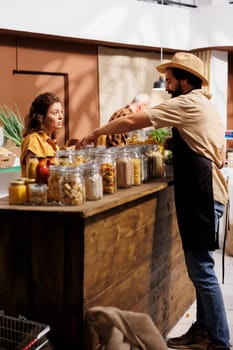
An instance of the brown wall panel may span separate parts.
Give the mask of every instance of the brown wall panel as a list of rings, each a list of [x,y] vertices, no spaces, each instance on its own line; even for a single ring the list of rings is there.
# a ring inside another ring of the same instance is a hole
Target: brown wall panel
[[[0,103],[12,106],[16,104],[20,106],[20,114],[25,115],[33,98],[39,93],[52,90],[63,98],[64,97],[65,108],[68,120],[66,134],[67,138],[77,138],[82,136],[83,132],[99,126],[98,84],[97,50],[95,45],[75,43],[68,43],[60,40],[17,37],[9,35],[0,36],[0,71],[1,75],[0,94]],[[62,74],[67,77],[64,89],[64,84],[52,77],[55,73]],[[27,76],[32,73],[31,79]],[[20,78],[17,74],[22,74]]]

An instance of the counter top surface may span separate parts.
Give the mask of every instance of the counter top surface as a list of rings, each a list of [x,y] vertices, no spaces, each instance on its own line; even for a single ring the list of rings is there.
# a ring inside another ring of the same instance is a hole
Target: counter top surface
[[[4,210],[17,211],[34,211],[55,212],[66,213],[64,212],[75,213],[79,213],[81,216],[86,217],[92,216],[94,215],[113,208],[131,201],[162,190],[167,187],[169,183],[172,183],[172,179],[168,178],[158,178],[150,181],[139,186],[134,186],[128,189],[118,189],[115,194],[105,194],[102,199],[95,201],[87,201],[83,204],[79,206],[66,206],[54,205],[50,204],[41,206],[31,205],[9,205],[8,201],[8,197],[0,198],[0,211]]]

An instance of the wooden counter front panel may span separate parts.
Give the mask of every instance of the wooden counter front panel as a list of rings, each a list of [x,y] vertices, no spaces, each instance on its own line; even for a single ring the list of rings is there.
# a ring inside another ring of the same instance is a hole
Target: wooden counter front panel
[[[76,214],[69,215],[60,213],[16,211],[0,211],[0,218],[1,225],[0,234],[0,307],[8,315],[16,317],[20,314],[29,319],[51,325],[50,339],[55,346],[55,350],[77,349],[82,335],[82,322],[83,318],[82,303],[82,260],[83,252],[82,235],[83,227],[82,222]]]
[[[84,309],[97,305],[105,306],[109,305],[133,311],[145,312],[151,315],[161,332],[165,335],[190,305],[194,299],[194,290],[187,276],[179,233],[177,224],[172,187],[168,188],[152,196],[148,196],[134,202],[134,206],[124,205],[114,210],[110,210],[86,222],[85,227],[84,286]]]
[[[155,212],[157,201],[154,197],[146,201],[140,200],[132,206],[126,205],[97,216],[94,220],[88,220],[85,229],[85,247],[84,268],[85,272],[84,279],[84,299],[87,304],[106,288],[117,285],[129,272],[134,270],[138,266],[139,266],[152,255],[152,248],[151,243],[154,233]]]
[[[83,338],[83,319],[86,309],[95,305],[110,305],[129,310],[144,312],[151,315],[161,332],[165,335],[173,326],[194,300],[194,293],[186,272],[175,212],[172,186],[149,194],[150,189],[148,184],[145,195],[138,197],[136,191],[129,191],[131,199],[125,203],[122,197],[121,203],[115,207],[111,204],[101,211],[93,206],[95,214],[86,216],[72,208],[69,210],[60,208],[10,208],[3,204],[0,213],[0,304],[7,314],[14,316],[21,314],[28,318],[39,322],[48,323],[51,327],[50,337],[55,346],[55,350],[74,349],[80,348],[87,350],[82,344]]]

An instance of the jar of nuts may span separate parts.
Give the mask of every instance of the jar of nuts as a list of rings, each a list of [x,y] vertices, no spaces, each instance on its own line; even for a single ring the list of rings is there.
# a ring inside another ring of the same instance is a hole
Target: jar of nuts
[[[50,165],[49,170],[50,168],[50,174],[48,180],[48,185],[47,198],[48,202],[56,204],[56,203],[59,204],[59,182],[61,175],[62,170],[62,166],[56,165]]]
[[[64,166],[61,170],[61,176],[59,182],[59,201],[61,205],[80,205],[84,203],[85,199],[85,187],[83,171],[83,167],[79,166]]]

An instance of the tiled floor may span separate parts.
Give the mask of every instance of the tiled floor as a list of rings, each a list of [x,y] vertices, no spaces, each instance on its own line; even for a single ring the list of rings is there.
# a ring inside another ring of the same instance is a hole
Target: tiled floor
[[[233,344],[233,257],[225,255],[225,277],[224,284],[222,284],[222,249],[214,251],[215,265],[215,269],[219,279],[220,286],[221,286],[225,303],[230,331],[231,337],[231,344]],[[196,314],[195,302],[194,302],[175,326],[170,332],[167,336],[167,338],[179,336],[185,333],[191,325],[195,320],[195,312]]]

